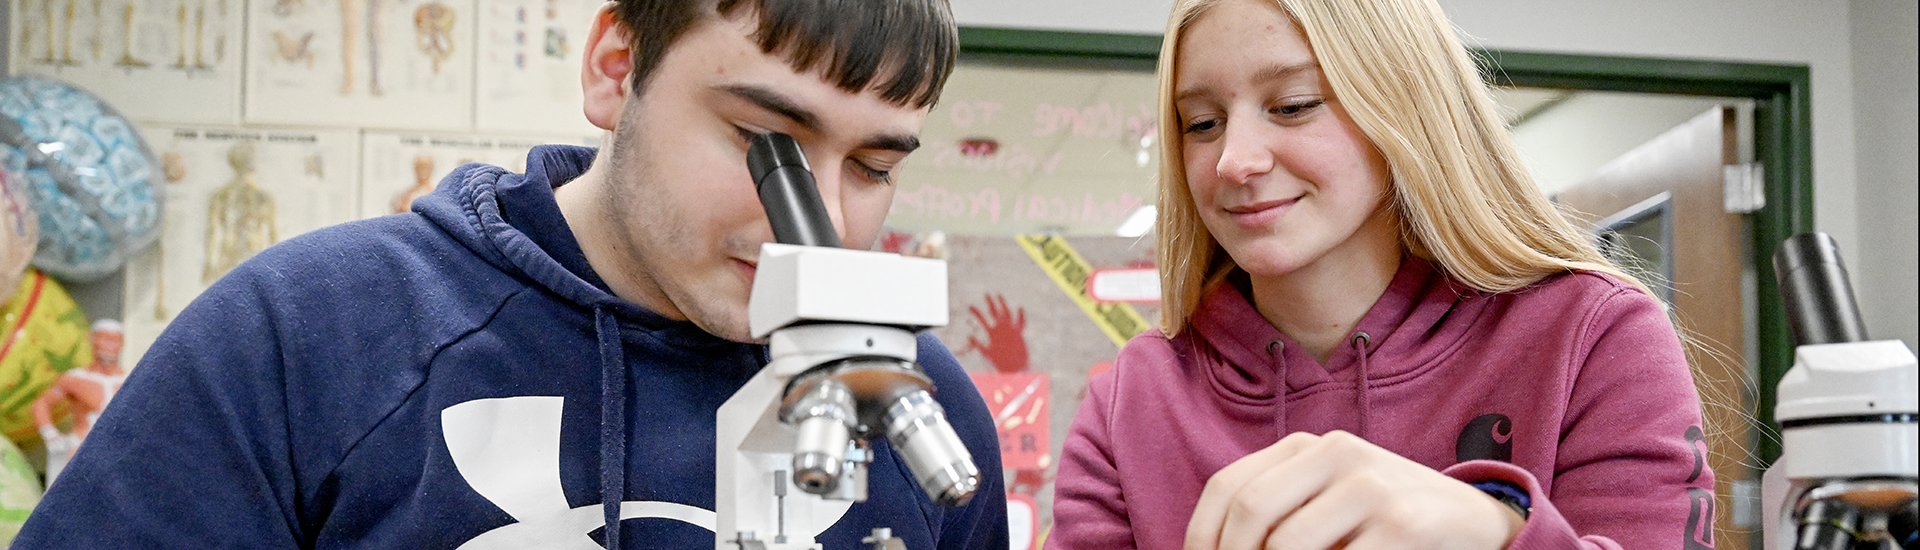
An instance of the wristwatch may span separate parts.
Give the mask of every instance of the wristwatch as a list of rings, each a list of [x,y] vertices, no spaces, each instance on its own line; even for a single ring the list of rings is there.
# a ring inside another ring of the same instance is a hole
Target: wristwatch
[[[1512,509],[1525,521],[1530,517],[1530,496],[1525,490],[1514,484],[1502,481],[1484,481],[1471,484],[1472,486]]]

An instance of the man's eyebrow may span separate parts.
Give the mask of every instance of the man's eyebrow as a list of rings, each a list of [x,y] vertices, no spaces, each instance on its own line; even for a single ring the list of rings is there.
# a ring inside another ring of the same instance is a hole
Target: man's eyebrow
[[[737,84],[718,87],[719,90],[746,101],[789,120],[809,131],[820,131],[819,117],[810,110],[801,106],[790,98],[767,88],[752,85]],[[876,136],[862,143],[860,149],[887,150],[910,153],[918,149],[921,143],[916,136],[909,134],[897,134]]]
[[[910,135],[881,135],[868,140],[861,144],[860,149],[897,151],[903,153],[911,153],[920,147],[921,143],[917,137]]]
[[[720,91],[730,94],[783,117],[808,130],[818,130],[818,116],[788,97],[763,87],[750,85],[737,84],[719,87]]]

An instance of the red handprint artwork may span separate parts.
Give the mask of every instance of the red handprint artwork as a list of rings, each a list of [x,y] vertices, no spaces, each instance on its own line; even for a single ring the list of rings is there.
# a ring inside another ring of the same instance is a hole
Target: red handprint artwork
[[[989,294],[984,296],[988,312],[984,315],[977,306],[969,306],[969,310],[986,333],[986,343],[974,336],[968,336],[968,345],[963,351],[979,351],[1000,373],[1016,373],[1028,370],[1030,358],[1028,348],[1024,338],[1025,314],[1023,306],[1016,311],[1008,305],[1003,295]]]

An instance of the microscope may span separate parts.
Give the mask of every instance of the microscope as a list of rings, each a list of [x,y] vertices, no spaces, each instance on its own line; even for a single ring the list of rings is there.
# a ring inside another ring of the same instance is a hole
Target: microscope
[[[1795,363],[1779,384],[1776,418],[1782,427],[1782,457],[1763,475],[1762,502],[1764,546],[1767,550],[1915,550],[1920,442],[1916,413],[1920,413],[1920,367],[1913,352],[1898,340],[1868,341],[1844,267],[1831,237],[1819,232],[1792,236],[1780,246],[1772,260],[1797,344]]]
[[[932,395],[933,383],[916,363],[918,330],[946,324],[949,315],[944,261],[841,248],[800,147],[791,136],[771,132],[751,139],[748,166],[778,242],[763,244],[749,302],[749,327],[754,338],[768,338],[770,362],[717,410],[716,548],[723,550],[820,550],[813,537],[836,523],[855,502],[865,500],[867,466],[873,458],[871,440],[885,436],[934,503],[954,507],[969,501],[981,481],[979,470]],[[886,528],[878,528],[864,541],[876,548],[905,548]]]

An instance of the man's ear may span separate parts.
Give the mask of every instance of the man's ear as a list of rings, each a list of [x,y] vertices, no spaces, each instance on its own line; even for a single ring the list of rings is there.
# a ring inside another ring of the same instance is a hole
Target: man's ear
[[[619,120],[629,92],[633,61],[629,30],[614,13],[614,3],[608,2],[597,11],[583,53],[582,83],[583,87],[583,109],[588,120],[597,127],[612,131]]]

